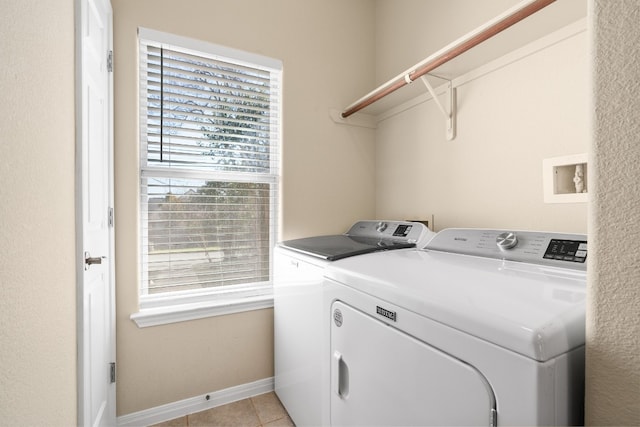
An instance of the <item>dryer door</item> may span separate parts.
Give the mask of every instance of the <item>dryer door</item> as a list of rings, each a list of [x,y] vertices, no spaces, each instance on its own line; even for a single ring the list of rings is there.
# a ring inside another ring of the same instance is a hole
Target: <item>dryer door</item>
[[[331,424],[335,426],[362,425],[384,425],[388,426],[435,425],[496,425],[494,395],[485,378],[475,368],[388,325],[375,318],[338,301],[332,304],[331,335]]]

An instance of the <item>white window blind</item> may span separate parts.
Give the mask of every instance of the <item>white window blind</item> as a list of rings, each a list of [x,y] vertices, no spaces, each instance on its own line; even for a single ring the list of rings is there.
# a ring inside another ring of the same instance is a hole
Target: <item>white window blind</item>
[[[181,37],[140,29],[141,189],[141,308],[194,295],[243,295],[249,297],[270,291],[273,247],[276,239],[279,174],[281,66],[279,61]]]

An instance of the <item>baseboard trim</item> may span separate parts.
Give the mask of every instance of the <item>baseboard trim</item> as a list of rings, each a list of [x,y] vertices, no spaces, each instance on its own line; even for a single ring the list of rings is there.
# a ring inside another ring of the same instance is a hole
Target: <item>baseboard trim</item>
[[[170,420],[193,413],[202,411],[233,402],[261,394],[269,392],[274,390],[274,378],[270,377],[250,383],[240,385],[167,404],[137,412],[117,417],[117,425],[123,427],[146,426]]]

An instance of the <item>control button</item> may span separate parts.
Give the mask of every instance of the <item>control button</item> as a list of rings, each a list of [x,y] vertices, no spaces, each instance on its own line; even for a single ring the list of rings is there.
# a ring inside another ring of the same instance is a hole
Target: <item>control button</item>
[[[576,257],[578,257],[582,258],[586,257],[587,253],[587,251],[585,250],[578,250],[575,254]]]
[[[385,231],[387,229],[388,225],[386,222],[380,222],[376,224],[376,231],[380,232],[381,233]]]
[[[507,250],[515,247],[518,242],[516,234],[512,232],[505,232],[500,234],[496,238],[496,244],[500,250]]]
[[[587,243],[580,243],[578,247],[578,250],[585,251],[587,250]]]

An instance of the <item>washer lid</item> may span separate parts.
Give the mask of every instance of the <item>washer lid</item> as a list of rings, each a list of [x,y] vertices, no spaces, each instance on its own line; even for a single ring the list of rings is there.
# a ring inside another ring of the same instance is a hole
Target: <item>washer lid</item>
[[[297,239],[280,242],[279,246],[285,248],[301,253],[332,261],[338,260],[344,258],[384,250],[408,248],[415,247],[415,243],[411,243],[387,239],[341,235],[330,235],[328,236],[320,236]]]
[[[407,221],[382,221],[364,220],[356,222],[344,235],[334,235],[310,237],[284,241],[277,244],[281,247],[329,261],[333,261],[348,257],[384,250],[411,248],[417,246],[422,247],[435,235],[422,223]]]
[[[405,250],[385,253],[375,253],[343,260],[330,264],[325,271],[325,276],[338,282],[505,348],[539,361],[545,361],[584,344],[586,281],[586,273],[569,269],[433,251]]]

